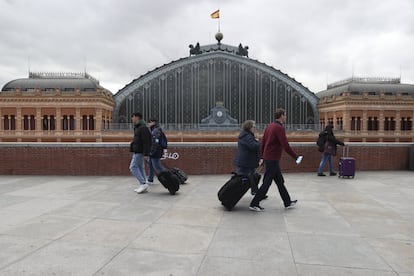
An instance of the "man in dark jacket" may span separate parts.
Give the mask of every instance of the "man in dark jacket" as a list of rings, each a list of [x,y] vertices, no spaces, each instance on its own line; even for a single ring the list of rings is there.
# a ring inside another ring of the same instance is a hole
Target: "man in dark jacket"
[[[148,185],[146,182],[146,178],[144,160],[149,154],[151,147],[151,134],[145,122],[142,117],[142,114],[137,112],[132,114],[132,122],[134,125],[134,138],[130,145],[130,151],[133,153],[130,165],[130,170],[132,174],[136,177],[140,184],[140,185],[137,189],[133,190],[138,193],[143,193],[148,189]]]
[[[265,164],[265,171],[263,183],[250,204],[250,210],[255,211],[263,211],[264,209],[259,204],[268,191],[273,180],[275,181],[284,204],[285,208],[291,208],[297,203],[297,199],[292,201],[288,192],[284,184],[284,179],[280,169],[279,162],[283,150],[287,153],[299,163],[301,159],[298,154],[296,154],[290,146],[288,142],[283,124],[285,123],[286,119],[285,111],[282,109],[277,109],[275,113],[275,121],[267,126],[263,135],[261,147],[261,154]]]

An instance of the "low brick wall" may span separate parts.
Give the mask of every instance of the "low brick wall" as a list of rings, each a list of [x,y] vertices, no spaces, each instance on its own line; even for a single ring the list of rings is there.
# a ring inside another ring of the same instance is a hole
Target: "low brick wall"
[[[131,156],[129,149],[129,143],[0,143],[0,174],[5,175],[129,175],[129,164]],[[176,166],[183,169],[187,174],[228,174],[235,169],[233,162],[237,144],[230,142],[226,143],[169,143],[168,158],[163,161],[168,167]],[[366,170],[407,170],[409,166],[409,152],[410,144],[406,143],[348,143],[350,149],[349,156],[356,158],[356,169],[361,171]],[[314,143],[290,143],[296,152],[305,156],[301,165],[297,166],[292,158],[284,153],[281,162],[283,172],[316,172],[321,156]],[[339,157],[343,154],[340,146],[338,154],[334,159],[334,166],[337,171]]]

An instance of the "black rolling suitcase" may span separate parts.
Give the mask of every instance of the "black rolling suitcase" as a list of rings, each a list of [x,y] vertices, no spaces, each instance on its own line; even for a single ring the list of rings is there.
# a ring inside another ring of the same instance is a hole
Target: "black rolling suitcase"
[[[221,203],[227,210],[231,211],[237,203],[251,187],[253,195],[257,192],[261,176],[260,174],[265,166],[262,165],[257,168],[255,173],[247,176],[245,175],[238,175],[237,173],[233,172],[231,177],[220,189],[217,194],[218,198],[221,202]]]
[[[180,169],[176,167],[174,167],[170,169],[171,172],[175,175],[176,175],[180,182],[180,184],[184,184],[186,182],[188,178],[186,174]]]
[[[238,175],[235,173],[233,173],[232,177],[222,186],[218,192],[218,198],[223,206],[228,210],[232,210],[237,203],[249,189],[251,186],[249,179],[245,176]]]
[[[157,177],[158,179],[164,187],[168,190],[171,195],[174,195],[179,189],[180,182],[176,175],[175,175],[169,171],[163,171],[159,173],[157,173]]]

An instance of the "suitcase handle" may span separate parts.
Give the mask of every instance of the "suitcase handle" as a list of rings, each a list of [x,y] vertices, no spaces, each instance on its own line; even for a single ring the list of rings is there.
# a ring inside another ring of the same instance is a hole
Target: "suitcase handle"
[[[264,173],[265,168],[264,167],[264,163],[260,164],[262,165],[259,165],[255,171],[256,173],[260,174]]]
[[[342,156],[345,157],[349,157],[349,147],[347,146],[343,146],[342,152]]]

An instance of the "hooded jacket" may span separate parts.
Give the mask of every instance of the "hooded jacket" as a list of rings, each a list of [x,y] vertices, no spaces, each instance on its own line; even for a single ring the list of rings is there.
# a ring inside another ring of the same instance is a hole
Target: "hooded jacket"
[[[243,130],[239,133],[238,142],[238,146],[234,163],[236,166],[240,167],[257,168],[260,157],[260,143],[255,138],[253,133],[249,131]]]

